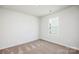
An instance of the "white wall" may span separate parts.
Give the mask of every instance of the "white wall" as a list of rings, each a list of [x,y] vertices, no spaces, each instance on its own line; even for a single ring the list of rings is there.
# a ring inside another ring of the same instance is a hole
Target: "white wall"
[[[0,8],[0,49],[3,48],[5,48],[13,46],[24,43],[38,39],[38,31],[39,27],[37,26],[39,26],[38,22],[40,22],[37,20],[39,19],[33,16],[28,15],[15,11],[10,10],[8,9]]]
[[[40,38],[46,40],[51,41],[49,42],[54,42],[60,44],[62,44],[68,47],[77,48],[79,48],[79,6],[74,6],[69,8],[68,8],[64,10],[63,10],[60,12],[50,15],[46,16],[41,19],[41,25],[40,23],[41,27],[41,33]],[[48,20],[53,17],[59,17],[59,23],[58,32],[54,34],[49,34],[48,31]]]

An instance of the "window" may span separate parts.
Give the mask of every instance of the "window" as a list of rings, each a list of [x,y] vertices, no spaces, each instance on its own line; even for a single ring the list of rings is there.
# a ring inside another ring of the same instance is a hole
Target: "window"
[[[57,32],[59,23],[59,18],[57,17],[53,17],[55,18],[50,18],[49,21],[49,25],[48,23],[49,27],[48,25],[49,29],[49,34],[55,34]]]

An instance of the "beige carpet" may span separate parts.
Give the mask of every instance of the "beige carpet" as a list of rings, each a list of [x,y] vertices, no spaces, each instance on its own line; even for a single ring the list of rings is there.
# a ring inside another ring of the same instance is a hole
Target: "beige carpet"
[[[20,45],[14,47],[8,48],[1,50],[0,51],[1,54],[74,54],[75,52],[75,54],[78,53],[79,53],[79,51],[69,48],[53,43],[49,43],[51,42],[46,41],[39,39],[41,40],[32,41],[34,42],[27,43]]]

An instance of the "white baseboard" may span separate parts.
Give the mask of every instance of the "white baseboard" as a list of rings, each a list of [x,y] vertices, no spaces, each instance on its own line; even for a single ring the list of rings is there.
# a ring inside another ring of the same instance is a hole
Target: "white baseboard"
[[[68,45],[57,42],[52,41],[52,42],[49,40],[45,40],[52,43],[53,43],[63,46],[69,48],[76,50],[79,50],[79,48],[75,47],[69,46]],[[44,40],[46,39],[41,39]]]

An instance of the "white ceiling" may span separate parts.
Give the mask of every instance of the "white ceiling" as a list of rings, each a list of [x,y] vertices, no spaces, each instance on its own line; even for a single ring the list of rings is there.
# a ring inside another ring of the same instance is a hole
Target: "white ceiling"
[[[2,7],[15,10],[21,12],[35,16],[44,16],[50,14],[59,10],[61,10],[70,6],[66,5],[5,5],[7,6],[2,6]]]

